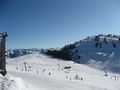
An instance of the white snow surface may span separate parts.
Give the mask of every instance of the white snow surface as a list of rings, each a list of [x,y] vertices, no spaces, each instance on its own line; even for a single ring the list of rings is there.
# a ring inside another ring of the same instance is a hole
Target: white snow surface
[[[105,76],[105,72],[83,65],[74,63],[75,62],[69,61],[65,61],[57,59],[54,59],[50,57],[42,55],[43,54],[29,54],[31,55],[27,55],[11,59],[7,59],[7,69],[8,73],[5,77],[1,76],[0,77],[0,90],[120,90],[120,75],[108,72],[107,71],[108,76]],[[65,67],[70,67],[69,69],[65,69]],[[26,68],[25,70],[25,66],[26,64]],[[76,77],[78,78],[75,78]]]

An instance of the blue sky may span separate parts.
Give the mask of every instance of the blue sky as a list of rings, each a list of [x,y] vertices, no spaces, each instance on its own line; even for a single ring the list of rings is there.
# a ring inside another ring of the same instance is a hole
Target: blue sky
[[[120,1],[118,0],[0,0],[0,32],[4,32],[4,31],[8,32],[9,37],[7,39],[7,48],[46,48],[61,47],[65,45],[66,44],[73,43],[74,41],[78,41],[88,36],[95,35],[103,33],[104,34],[110,34],[108,33],[116,34],[120,34]]]

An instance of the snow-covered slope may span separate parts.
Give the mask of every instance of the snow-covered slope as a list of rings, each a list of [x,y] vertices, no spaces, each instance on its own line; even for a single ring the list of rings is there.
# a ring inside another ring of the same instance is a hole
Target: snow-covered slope
[[[96,68],[102,70],[106,70],[119,73],[120,71],[120,36],[110,35],[104,36],[106,35],[97,35],[99,36],[95,36],[89,37],[85,39],[70,45],[65,46],[65,48],[68,48],[70,52],[70,56],[71,55],[73,60],[79,63],[88,65],[88,66]]]
[[[29,55],[23,56],[7,60],[7,66],[8,74],[4,79],[1,75],[0,78],[1,85],[3,88],[2,82],[6,82],[6,81],[11,85],[3,85],[8,89],[3,89],[1,88],[0,90],[120,90],[120,79],[119,81],[120,76],[119,74],[115,74],[107,72],[108,76],[104,76],[105,74],[105,72],[94,69],[84,65],[73,63],[75,62],[70,61],[66,61],[55,59],[45,56],[41,54],[31,54]],[[10,86],[14,87],[11,89],[7,87],[12,87]],[[18,80],[15,79],[18,78]],[[10,78],[8,77],[11,76]],[[26,65],[26,69],[25,67]],[[6,79],[7,77],[7,80]],[[11,83],[12,82],[14,83]],[[21,83],[22,82],[24,83]]]

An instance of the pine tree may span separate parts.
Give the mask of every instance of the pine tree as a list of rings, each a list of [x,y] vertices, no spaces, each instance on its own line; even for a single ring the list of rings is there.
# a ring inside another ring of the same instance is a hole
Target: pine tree
[[[99,41],[99,39],[100,41],[99,36],[95,36],[95,41]]]
[[[120,38],[119,36],[119,40],[120,42]]]
[[[99,48],[103,48],[101,46],[101,41],[99,44]]]
[[[76,48],[76,53],[78,53],[78,50]]]
[[[98,47],[98,43],[96,43],[95,45],[96,49]]]
[[[107,41],[106,38],[104,38],[104,41],[107,45]]]
[[[115,43],[113,43],[113,47],[116,48],[117,47]]]
[[[80,56],[78,56],[78,59],[80,59]]]

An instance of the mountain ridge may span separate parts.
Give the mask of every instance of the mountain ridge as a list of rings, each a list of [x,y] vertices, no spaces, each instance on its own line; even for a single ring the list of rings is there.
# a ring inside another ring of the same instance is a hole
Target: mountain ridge
[[[50,50],[46,51],[46,54],[49,55],[50,55],[54,57],[61,58],[62,56],[65,57],[66,55],[66,58],[63,58],[61,59],[65,59],[69,58],[69,60],[72,60],[76,62],[81,64],[85,64],[91,67],[92,67],[102,70],[108,70],[114,72],[120,72],[120,36],[118,35],[110,35],[112,34],[105,35],[101,35],[103,34],[95,36],[88,37],[85,39],[81,40],[78,42],[72,43],[74,44],[65,45],[65,47],[64,47],[59,50],[52,50],[50,53]]]

